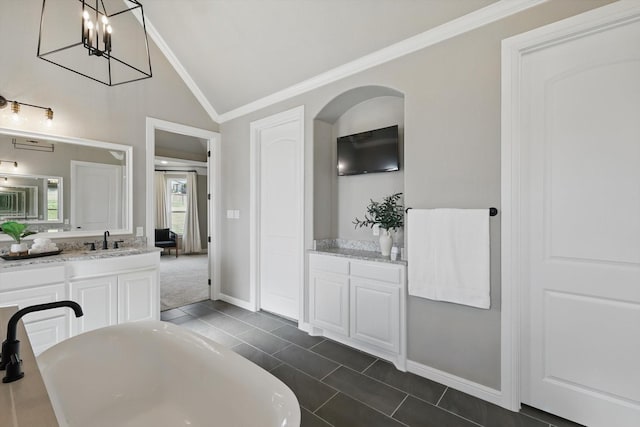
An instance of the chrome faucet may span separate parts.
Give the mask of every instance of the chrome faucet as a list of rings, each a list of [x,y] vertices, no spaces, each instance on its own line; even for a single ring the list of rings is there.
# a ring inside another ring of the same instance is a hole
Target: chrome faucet
[[[104,250],[108,249],[108,245],[107,236],[111,236],[110,235],[109,231],[105,231],[104,234],[102,248]]]
[[[35,305],[26,307],[13,314],[7,325],[7,338],[2,344],[2,351],[0,361],[0,370],[6,370],[6,375],[1,382],[6,383],[12,382],[20,379],[25,376],[22,367],[22,361],[20,358],[20,342],[17,338],[17,325],[19,320],[28,313],[64,307],[68,307],[74,310],[76,318],[84,315],[81,307],[77,302],[65,300],[49,303]]]

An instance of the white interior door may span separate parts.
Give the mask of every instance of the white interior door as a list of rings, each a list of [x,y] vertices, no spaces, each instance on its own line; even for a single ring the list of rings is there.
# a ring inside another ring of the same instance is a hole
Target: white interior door
[[[71,161],[71,224],[74,229],[85,230],[111,230],[124,228],[122,217],[122,206],[123,166],[97,163],[75,161]]]
[[[281,121],[275,115],[275,123],[269,118],[252,124],[257,138],[255,142],[259,164],[259,171],[257,185],[259,189],[256,193],[258,200],[258,246],[258,268],[259,308],[294,319],[299,317],[299,299],[303,269],[302,216],[303,197],[302,192],[303,181],[301,156],[303,148],[302,117]]]
[[[528,53],[522,63],[521,142],[522,146],[521,229],[523,265],[522,402],[590,426],[640,426],[640,22],[636,20],[585,33]]]

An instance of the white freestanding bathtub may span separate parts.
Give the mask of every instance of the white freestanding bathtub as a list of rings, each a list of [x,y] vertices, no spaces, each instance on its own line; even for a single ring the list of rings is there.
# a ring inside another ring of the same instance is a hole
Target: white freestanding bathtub
[[[269,373],[219,344],[183,328],[161,321],[147,321],[122,324],[91,331],[66,340],[42,353],[38,358],[38,363],[60,425],[73,427],[102,426],[170,427],[183,426],[261,427],[277,426],[281,427],[300,426],[300,411],[296,397],[288,387]]]

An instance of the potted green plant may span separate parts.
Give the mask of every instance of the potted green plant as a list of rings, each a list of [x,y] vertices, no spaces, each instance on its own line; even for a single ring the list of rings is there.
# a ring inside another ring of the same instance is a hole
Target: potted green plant
[[[29,251],[26,244],[21,242],[22,238],[31,235],[36,234],[36,232],[27,229],[27,225],[12,221],[8,221],[0,225],[1,231],[9,235],[16,243],[11,245],[10,252],[12,254],[22,254]]]
[[[389,256],[393,242],[391,232],[403,227],[404,223],[404,206],[399,202],[403,193],[396,193],[389,196],[384,197],[382,202],[371,200],[363,220],[361,220],[356,217],[353,222],[355,228],[362,227],[373,227],[378,224],[380,230],[380,245],[382,256]]]

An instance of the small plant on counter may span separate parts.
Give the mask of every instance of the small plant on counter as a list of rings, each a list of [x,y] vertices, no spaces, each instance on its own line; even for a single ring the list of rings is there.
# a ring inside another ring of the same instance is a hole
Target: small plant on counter
[[[38,233],[27,229],[27,225],[12,221],[8,221],[0,225],[0,230],[8,235],[14,239],[16,243],[20,244],[22,238],[31,235]]]
[[[353,222],[355,228],[362,227],[372,227],[377,224],[381,228],[387,230],[396,230],[403,227],[404,223],[404,206],[399,203],[402,193],[396,193],[386,197],[380,202],[371,200],[363,220],[361,220],[356,217]]]

